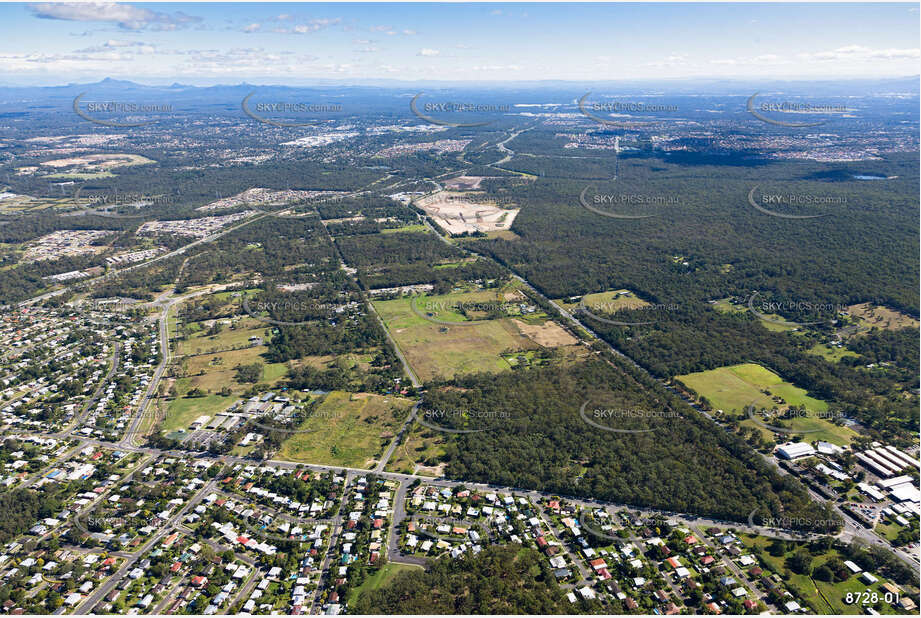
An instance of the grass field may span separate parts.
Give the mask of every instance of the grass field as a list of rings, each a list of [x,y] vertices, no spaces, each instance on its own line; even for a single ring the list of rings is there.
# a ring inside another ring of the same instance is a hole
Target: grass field
[[[413,404],[411,400],[397,397],[372,394],[352,394],[334,390],[327,395],[311,417],[297,428],[304,432],[293,434],[283,443],[279,453],[279,459],[355,467],[371,467],[399,429]]]
[[[714,309],[723,313],[740,313],[746,310],[745,308],[739,305],[733,304],[730,299],[724,298],[711,302]]]
[[[776,322],[758,319],[764,328],[776,332],[791,331],[800,328],[794,324],[788,324],[784,317],[777,314],[772,314],[761,312],[766,317]],[[735,304],[728,298],[715,300],[711,305],[715,310],[724,313],[743,313],[749,311],[749,307],[744,304]]]
[[[876,328],[888,330],[896,330],[904,328],[919,328],[919,321],[909,316],[883,306],[874,305],[870,303],[850,305],[847,309],[850,315],[858,320],[861,331]]]
[[[408,565],[393,563],[387,563],[363,581],[361,585],[351,590],[348,597],[348,603],[352,603],[364,593],[378,589],[390,583],[400,572],[416,570],[421,571],[422,567],[412,565]]]
[[[785,382],[775,373],[757,364],[745,363],[676,377],[682,382],[710,401],[715,408],[729,412],[733,411],[741,413],[751,403],[769,408],[775,405],[771,397],[761,392],[766,389],[773,394],[783,397],[788,405],[805,405],[809,411],[827,411],[827,403],[808,396],[805,391]]]
[[[825,344],[815,344],[808,352],[816,355],[821,356],[830,362],[838,362],[842,359],[848,357],[856,357],[860,355],[848,349],[829,346]]]
[[[809,396],[805,390],[784,381],[776,374],[759,365],[748,363],[676,377],[684,384],[709,401],[715,409],[720,409],[727,413],[744,414],[748,405],[753,404],[757,407],[770,409],[776,406],[780,411],[792,406],[806,405],[807,416],[797,416],[787,421],[793,430],[801,432],[809,441],[823,440],[840,445],[848,444],[858,434],[847,427],[840,427],[816,414],[829,411],[827,403]],[[767,438],[773,435],[771,431],[750,420],[744,420],[743,425],[759,427]],[[777,404],[773,399],[774,395],[781,397],[785,403]]]
[[[804,597],[821,613],[855,615],[864,613],[860,605],[845,603],[845,595],[849,592],[855,593],[868,590],[877,592],[880,598],[887,592],[880,585],[886,581],[876,573],[881,581],[868,586],[858,579],[858,575],[853,575],[844,581],[836,583],[825,582],[803,575],[791,572],[788,582],[797,588]],[[785,559],[793,554],[792,550],[783,556],[773,556],[767,551],[761,551],[769,545],[770,540],[763,537],[755,537],[745,533],[738,536],[746,546],[751,548],[767,562],[771,569],[780,574],[785,572]],[[829,551],[813,559],[812,567],[817,567],[834,557],[840,557],[834,549]],[[892,607],[882,607],[880,613],[899,614]]]
[[[416,423],[400,445],[395,449],[386,467],[386,471],[400,473],[429,475],[436,477],[441,475],[435,472],[437,465],[425,467],[425,462],[434,463],[445,453],[446,435],[430,429]],[[423,470],[416,467],[423,466]]]
[[[582,296],[582,302],[587,308],[607,313],[614,313],[620,310],[627,309],[635,309],[651,305],[649,303],[635,296],[630,290],[622,289],[589,294]],[[567,299],[558,299],[556,302],[569,311],[576,309],[580,304],[579,302],[569,303]]]
[[[224,325],[222,331],[212,336],[207,335],[208,330],[203,323],[198,322],[188,324],[194,332],[188,339],[178,342],[177,349],[179,354],[183,355],[204,353],[213,350],[220,350],[249,345],[249,337],[261,337],[265,342],[271,335],[272,326],[248,316],[233,318],[233,326]]]
[[[204,415],[212,416],[218,412],[222,411],[234,401],[235,397],[223,397],[219,395],[210,395],[205,397],[189,398],[177,398],[169,402],[166,417],[158,429],[167,433],[181,429],[188,429],[190,423],[199,416]],[[177,384],[181,393],[188,390],[183,383],[186,379],[180,379]]]
[[[386,324],[392,336],[421,380],[426,381],[439,376],[445,377],[482,371],[502,371],[509,368],[501,354],[509,350],[528,350],[536,347],[535,343],[523,335],[510,319],[485,320],[460,326],[447,326],[429,321],[413,312],[409,296],[398,299],[374,302],[374,306]],[[474,292],[418,298],[416,308],[423,314],[433,313],[432,318],[448,322],[464,322],[465,318],[451,308],[457,302],[469,303],[496,302],[494,292]]]
[[[263,366],[263,373],[259,382],[273,385],[287,374],[287,366],[283,363],[266,363],[262,355],[266,350],[266,346],[255,346],[238,350],[229,350],[225,352],[186,357],[182,361],[190,375],[187,379],[189,389],[198,388],[206,392],[216,392],[227,385],[236,394],[248,389],[252,384],[236,382],[235,378],[236,372],[234,368],[238,365],[249,365],[260,362]],[[203,371],[204,375],[196,375]],[[180,395],[184,393],[180,387]]]
[[[425,232],[427,229],[424,224],[414,224],[396,228],[386,228],[381,230],[381,234],[386,234],[406,232]]]

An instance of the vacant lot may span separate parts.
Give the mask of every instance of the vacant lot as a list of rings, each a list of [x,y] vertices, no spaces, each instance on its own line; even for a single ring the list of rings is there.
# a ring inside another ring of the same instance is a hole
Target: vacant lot
[[[478,300],[479,292],[431,297],[416,297],[416,308],[422,315],[413,311],[410,297],[384,301],[375,301],[374,306],[385,322],[392,336],[421,380],[426,381],[437,377],[452,377],[457,374],[504,370],[508,367],[501,355],[508,350],[526,350],[534,348],[538,345],[522,334],[510,318],[468,321],[455,309],[457,302],[472,303],[466,306],[476,308],[476,303],[485,302],[495,303],[495,293],[490,294],[485,300]],[[457,326],[437,323],[426,319],[421,315],[443,322],[457,322]]]
[[[394,451],[386,467],[387,472],[393,472],[424,475],[437,477],[444,475],[444,464],[439,463],[445,452],[445,447],[447,443],[446,434],[426,427],[415,422],[412,428],[403,441]]]
[[[518,209],[502,209],[486,201],[482,201],[479,196],[444,191],[417,201],[416,205],[421,208],[443,228],[453,235],[461,234],[465,232],[487,232],[510,229],[514,220],[518,213]]]
[[[279,459],[334,465],[365,468],[373,466],[398,431],[413,404],[412,400],[391,396],[335,391],[327,394],[316,410],[298,429],[299,433],[292,434],[283,444],[279,453]]]

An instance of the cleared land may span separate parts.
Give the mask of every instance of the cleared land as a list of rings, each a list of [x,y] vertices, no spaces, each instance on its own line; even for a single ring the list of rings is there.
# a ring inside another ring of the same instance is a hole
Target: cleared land
[[[140,155],[123,153],[115,154],[97,154],[52,160],[41,163],[41,166],[58,170],[67,170],[46,175],[49,178],[78,179],[88,180],[101,178],[112,177],[111,170],[121,167],[143,165],[155,163],[156,162]]]
[[[412,400],[392,396],[334,391],[326,395],[314,412],[298,429],[301,433],[292,434],[282,445],[278,457],[287,460],[354,467],[370,467],[376,464],[377,459],[396,434],[413,404]]]
[[[858,354],[845,348],[841,348],[824,344],[815,344],[808,352],[822,357],[831,362],[837,362],[846,357],[855,357],[859,356]]]
[[[413,311],[410,297],[384,301],[374,301],[375,308],[385,322],[392,336],[414,370],[423,381],[430,380],[437,376],[450,377],[459,374],[486,371],[502,371],[509,367],[502,357],[503,352],[534,349],[538,345],[523,334],[510,318],[468,321],[457,309],[457,303],[464,303],[470,316],[476,315],[478,306],[497,303],[495,292],[473,292],[429,297],[414,297],[417,309],[422,315],[443,322],[455,322],[457,326],[441,324],[425,318]]]
[[[386,467],[386,471],[401,473],[425,475],[436,477],[443,475],[444,465],[438,463],[445,452],[446,438],[445,434],[415,423],[411,430],[400,445],[395,449]]]
[[[614,313],[618,310],[643,308],[651,304],[639,298],[631,290],[621,289],[584,295],[581,302],[590,309],[596,310],[607,313]],[[572,302],[567,299],[558,299],[557,302],[567,310],[571,311],[580,306],[580,301]]]
[[[848,313],[859,320],[861,330],[867,330],[873,327],[888,330],[896,330],[904,328],[919,328],[919,321],[909,316],[883,306],[874,305],[870,303],[863,303],[849,306]]]
[[[771,371],[757,364],[747,363],[676,377],[679,381],[707,399],[715,409],[720,409],[728,413],[745,414],[747,406],[754,404],[756,408],[777,409],[782,412],[793,406],[804,405],[807,411],[806,416],[796,416],[784,420],[784,425],[788,425],[795,431],[803,432],[807,441],[822,440],[841,445],[847,444],[859,434],[846,427],[839,426],[818,415],[828,411],[828,403],[809,396],[806,391],[787,382]],[[769,430],[747,418],[742,424],[760,428],[767,437],[772,435]],[[783,402],[776,401],[774,397],[779,397]],[[771,424],[769,420],[762,423]]]
[[[478,197],[464,193],[443,191],[419,200],[415,203],[443,228],[453,235],[476,232],[488,232],[510,229],[514,220],[518,213],[518,209],[502,209]]]
[[[467,190],[478,189],[482,181],[485,177],[479,176],[461,176],[445,181],[445,186],[448,188],[458,190]]]

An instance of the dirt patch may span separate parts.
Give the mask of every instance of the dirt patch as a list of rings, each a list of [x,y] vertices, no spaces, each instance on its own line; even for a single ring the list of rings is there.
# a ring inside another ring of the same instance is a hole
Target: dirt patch
[[[443,477],[446,466],[446,463],[442,463],[436,466],[424,466],[416,463],[413,474],[430,476],[439,477]]]
[[[502,209],[487,200],[479,201],[481,197],[470,194],[443,191],[417,201],[416,205],[420,207],[443,228],[453,235],[469,232],[491,232],[499,230],[508,230],[512,225],[519,209]]]
[[[445,182],[445,186],[451,189],[462,190],[478,189],[484,177],[478,176],[461,176],[449,180]]]
[[[538,344],[544,347],[556,347],[577,344],[578,340],[555,322],[549,320],[541,325],[531,325],[519,320],[512,320],[523,334],[531,339]]]
[[[874,327],[889,330],[896,330],[910,327],[919,328],[919,321],[909,316],[883,306],[879,306],[868,303],[862,303],[849,306],[847,310],[850,315],[860,319],[863,327],[870,328]]]

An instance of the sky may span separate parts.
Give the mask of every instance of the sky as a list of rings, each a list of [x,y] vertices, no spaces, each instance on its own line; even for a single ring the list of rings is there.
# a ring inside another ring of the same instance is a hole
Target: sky
[[[712,4],[614,4],[496,3],[468,4],[372,3],[94,3],[0,3],[0,80],[7,85],[56,85],[94,81],[109,77],[151,84],[180,83],[201,85],[241,83],[305,85],[320,78],[359,83],[367,79],[479,81],[683,79],[687,78],[788,79],[895,77],[919,75],[919,3]]]

